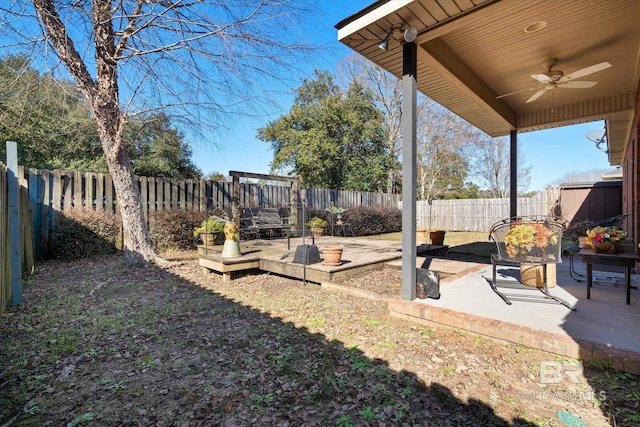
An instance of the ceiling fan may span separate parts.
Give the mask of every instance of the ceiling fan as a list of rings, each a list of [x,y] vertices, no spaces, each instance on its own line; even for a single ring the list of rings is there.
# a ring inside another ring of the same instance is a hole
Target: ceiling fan
[[[603,62],[578,70],[566,75],[561,70],[552,70],[552,67],[556,65],[558,61],[555,57],[544,62],[541,67],[547,72],[540,74],[534,74],[530,76],[537,81],[538,85],[535,87],[517,91],[497,96],[497,98],[501,98],[526,91],[537,90],[526,102],[529,103],[534,101],[541,97],[546,92],[557,88],[580,89],[590,88],[598,83],[594,81],[584,81],[574,80],[582,77],[601,71],[612,66],[607,62]]]

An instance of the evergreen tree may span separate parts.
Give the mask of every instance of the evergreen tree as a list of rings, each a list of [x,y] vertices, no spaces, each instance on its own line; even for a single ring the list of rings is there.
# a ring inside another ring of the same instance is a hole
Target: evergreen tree
[[[369,191],[381,191],[385,189],[389,169],[392,163],[387,148],[382,113],[375,107],[371,93],[354,80],[343,94],[331,76],[327,71],[315,71],[315,79],[309,80],[305,79],[296,92],[295,100],[290,112],[258,130],[258,138],[271,144],[274,151],[274,158],[271,164],[272,170],[295,175],[301,178],[305,186],[323,188]]]

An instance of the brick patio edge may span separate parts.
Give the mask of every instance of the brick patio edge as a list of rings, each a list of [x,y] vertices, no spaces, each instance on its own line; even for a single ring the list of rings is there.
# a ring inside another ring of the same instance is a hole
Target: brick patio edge
[[[565,335],[545,331],[511,323],[487,318],[453,310],[430,306],[425,304],[396,299],[388,299],[388,305],[390,316],[425,325],[436,324],[451,328],[464,330],[504,341],[526,346],[546,352],[580,360],[584,362],[594,361],[612,368],[635,374],[640,376],[640,353],[633,351],[580,339],[575,340]]]

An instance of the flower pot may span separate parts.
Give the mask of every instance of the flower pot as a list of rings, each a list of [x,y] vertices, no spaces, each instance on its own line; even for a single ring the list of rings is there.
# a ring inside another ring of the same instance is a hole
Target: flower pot
[[[416,244],[418,245],[425,244],[427,243],[426,236],[426,229],[422,229],[418,228],[417,230],[416,228]]]
[[[324,227],[320,226],[310,226],[310,229],[314,237],[319,237],[323,236],[324,232]]]
[[[210,246],[219,245],[223,244],[224,240],[224,234],[221,232],[201,232],[200,236],[202,243],[206,246]]]
[[[241,252],[239,242],[235,240],[225,240],[221,254],[221,257],[226,258],[230,258],[239,257],[242,255]]]
[[[430,236],[431,244],[434,245],[444,245],[445,231],[440,230],[438,231],[434,231],[430,232]]]
[[[341,265],[341,261],[343,250],[343,245],[329,245],[322,248],[322,254],[324,259],[323,263],[324,265],[337,266]]]
[[[606,242],[592,243],[591,247],[595,253],[610,254],[617,254],[621,249],[621,241],[617,241],[615,242]]]
[[[586,242],[586,237],[582,236],[579,236],[578,239],[578,245],[580,248],[584,248],[588,246]]]

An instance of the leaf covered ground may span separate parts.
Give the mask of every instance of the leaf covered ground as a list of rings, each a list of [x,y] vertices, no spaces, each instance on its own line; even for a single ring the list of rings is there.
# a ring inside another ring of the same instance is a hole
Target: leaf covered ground
[[[564,381],[553,384],[540,384],[541,361],[569,362],[543,352],[444,327],[423,326],[390,319],[384,302],[367,300],[325,290],[317,285],[256,272],[224,285],[217,274],[204,275],[193,252],[174,254],[177,264],[169,268],[125,266],[118,255],[78,261],[48,261],[37,264],[35,276],[25,279],[23,308],[9,308],[0,325],[0,426],[82,426],[214,426],[490,426],[511,425],[562,426],[557,414],[578,417],[590,426],[631,425],[639,421],[640,388],[634,376],[606,369],[585,369],[576,382]],[[397,281],[398,271],[384,269],[351,282],[353,286]]]

